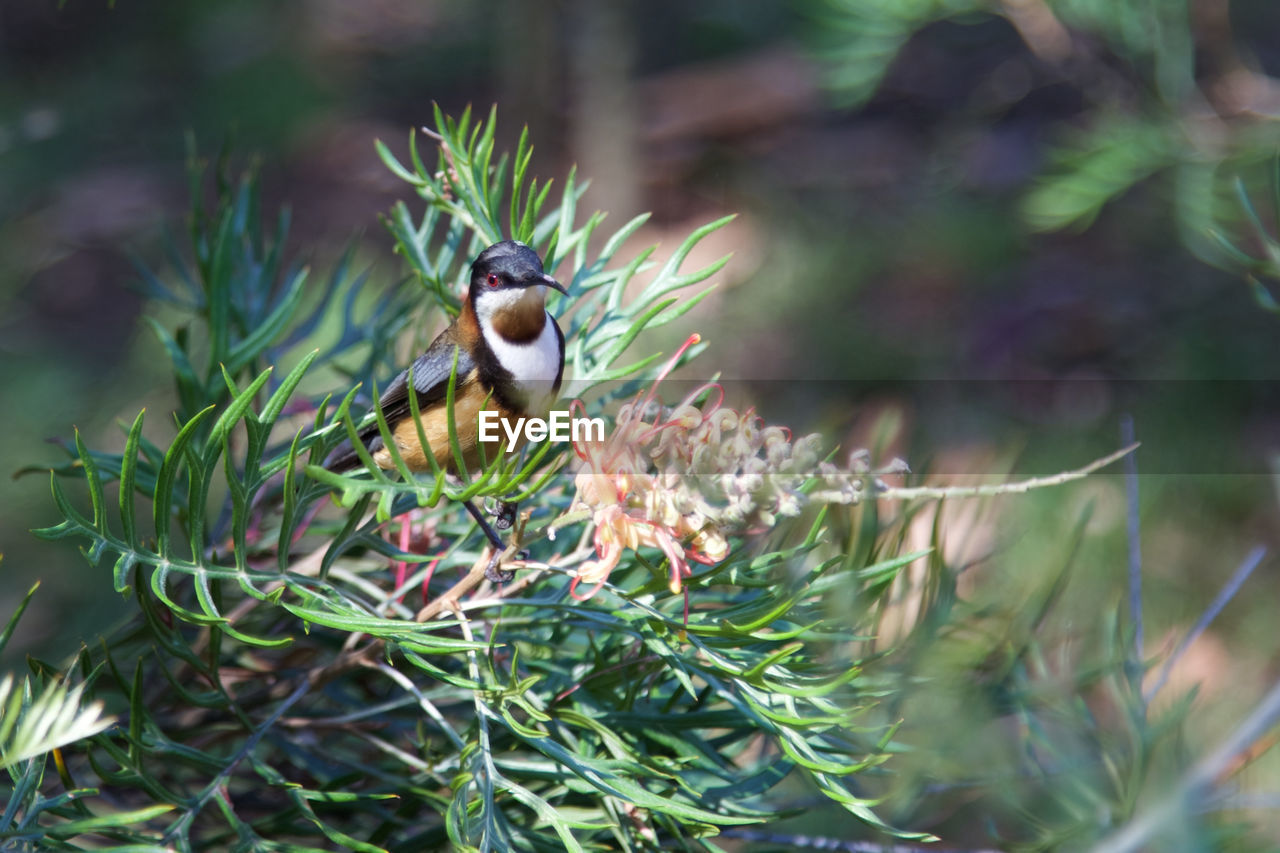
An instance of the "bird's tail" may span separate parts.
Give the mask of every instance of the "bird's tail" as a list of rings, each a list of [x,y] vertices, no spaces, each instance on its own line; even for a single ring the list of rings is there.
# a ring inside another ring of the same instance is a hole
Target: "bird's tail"
[[[363,464],[357,452],[350,439],[345,439],[328,455],[323,464],[324,468],[335,473],[344,473],[353,469],[360,468]],[[360,434],[360,440],[369,453],[374,453],[383,447],[381,436],[377,434],[375,426],[371,436],[368,432]]]
[[[360,459],[349,439],[344,441],[335,448],[324,461],[323,468],[335,473],[344,473],[360,465]]]

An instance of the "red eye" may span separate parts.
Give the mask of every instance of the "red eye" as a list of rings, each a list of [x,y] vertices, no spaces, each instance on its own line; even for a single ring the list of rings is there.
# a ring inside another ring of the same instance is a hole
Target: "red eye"
[[[487,277],[487,282],[490,287],[497,287],[499,283],[499,278],[497,274],[491,273]]]

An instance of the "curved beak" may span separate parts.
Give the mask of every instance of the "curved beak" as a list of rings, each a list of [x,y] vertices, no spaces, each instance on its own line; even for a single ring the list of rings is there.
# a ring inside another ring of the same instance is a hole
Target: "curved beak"
[[[549,275],[543,274],[538,280],[539,283],[556,290],[567,296],[568,292],[565,286],[561,284]]]

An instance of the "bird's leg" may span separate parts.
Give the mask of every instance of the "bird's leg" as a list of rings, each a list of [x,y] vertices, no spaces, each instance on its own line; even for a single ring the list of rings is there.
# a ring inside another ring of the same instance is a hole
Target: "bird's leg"
[[[470,499],[461,502],[475,520],[482,530],[494,549],[494,553],[491,558],[485,572],[485,577],[492,582],[508,582],[514,577],[514,573],[509,571],[503,571],[499,569],[499,562],[506,546],[498,534],[489,523],[482,513]]]

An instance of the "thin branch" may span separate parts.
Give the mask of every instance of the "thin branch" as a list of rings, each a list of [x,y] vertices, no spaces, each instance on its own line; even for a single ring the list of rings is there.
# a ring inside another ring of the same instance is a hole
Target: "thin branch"
[[[1016,30],[1030,51],[1044,62],[1055,64],[1062,63],[1071,56],[1074,46],[1070,31],[1054,14],[1052,10],[1044,0],[1003,0],[1001,5],[1004,16]]]
[[[1136,453],[1126,457],[1124,467],[1127,505],[1126,514],[1126,525],[1128,549],[1128,601],[1131,624],[1134,632],[1130,679],[1135,682],[1141,680],[1141,669],[1144,658],[1144,631],[1142,601],[1139,485]],[[1120,424],[1121,440],[1128,445],[1135,445],[1135,428],[1132,416],[1127,413],[1121,416]]]
[[[805,848],[832,851],[840,853],[1000,853],[1000,851],[986,849],[948,848],[929,845],[912,845],[853,840],[845,840],[827,837],[796,834],[775,833],[746,829],[727,829],[720,832],[723,837],[770,844],[780,844],[792,849]]]
[[[1031,478],[1020,482],[969,487],[887,487],[876,491],[876,497],[882,499],[935,499],[985,497],[1024,493],[1036,489],[1055,486],[1081,479],[1115,462],[1136,450],[1139,445],[1135,442],[1081,468],[1044,477]]]
[[[312,716],[296,716],[284,717],[279,721],[281,725],[297,728],[320,727],[328,727],[341,728],[351,726],[351,724],[378,717],[401,708],[416,704],[416,698],[411,695],[405,695],[383,702],[363,707],[352,712],[324,717]]]
[[[482,691],[473,689],[472,694],[478,728],[478,755],[483,771],[480,775],[480,787],[484,805],[482,817],[483,833],[480,840],[480,849],[484,851],[494,849],[494,845],[501,840],[494,819],[496,807],[495,798],[495,781],[500,778],[494,763],[488,724],[491,711],[485,702]],[[470,622],[457,600],[453,599],[450,604],[451,611],[456,618],[464,638],[469,644],[475,641]],[[482,684],[475,648],[467,648],[468,671],[473,683]]]
[[[219,791],[241,761],[253,751],[262,738],[281,716],[307,692],[309,685],[305,682],[297,685],[293,691],[286,697],[263,723],[254,729],[239,750],[231,756],[225,765],[203,790],[200,794],[193,799],[164,836],[161,843],[169,843],[179,834],[185,834],[185,829],[195,818],[203,808]]]
[[[1212,622],[1250,576],[1266,555],[1267,551],[1264,546],[1256,546],[1246,557],[1220,591],[1214,600],[1164,663],[1156,680],[1143,696],[1149,702],[1166,683],[1173,666],[1190,645]]]
[[[1258,810],[1273,810],[1280,809],[1280,792],[1239,792],[1227,795],[1206,803],[1202,810],[1206,812],[1253,809]]]
[[[370,665],[385,649],[385,639],[373,638],[369,643],[359,647],[348,647],[328,665],[314,669],[305,678],[312,687],[318,687],[357,668]],[[423,623],[433,620],[442,610],[455,607],[459,599],[484,581],[486,569],[489,563],[487,552],[483,553],[466,575],[445,592],[419,611],[414,620]],[[504,557],[515,549],[514,545],[504,552]],[[353,638],[360,635],[352,633]],[[348,645],[352,642],[349,638]]]
[[[465,748],[465,742],[444,717],[436,707],[413,683],[408,677],[394,668],[385,664],[378,664],[377,669],[391,680],[396,682],[400,688],[411,695],[424,713],[434,721],[441,732],[460,750]]]

